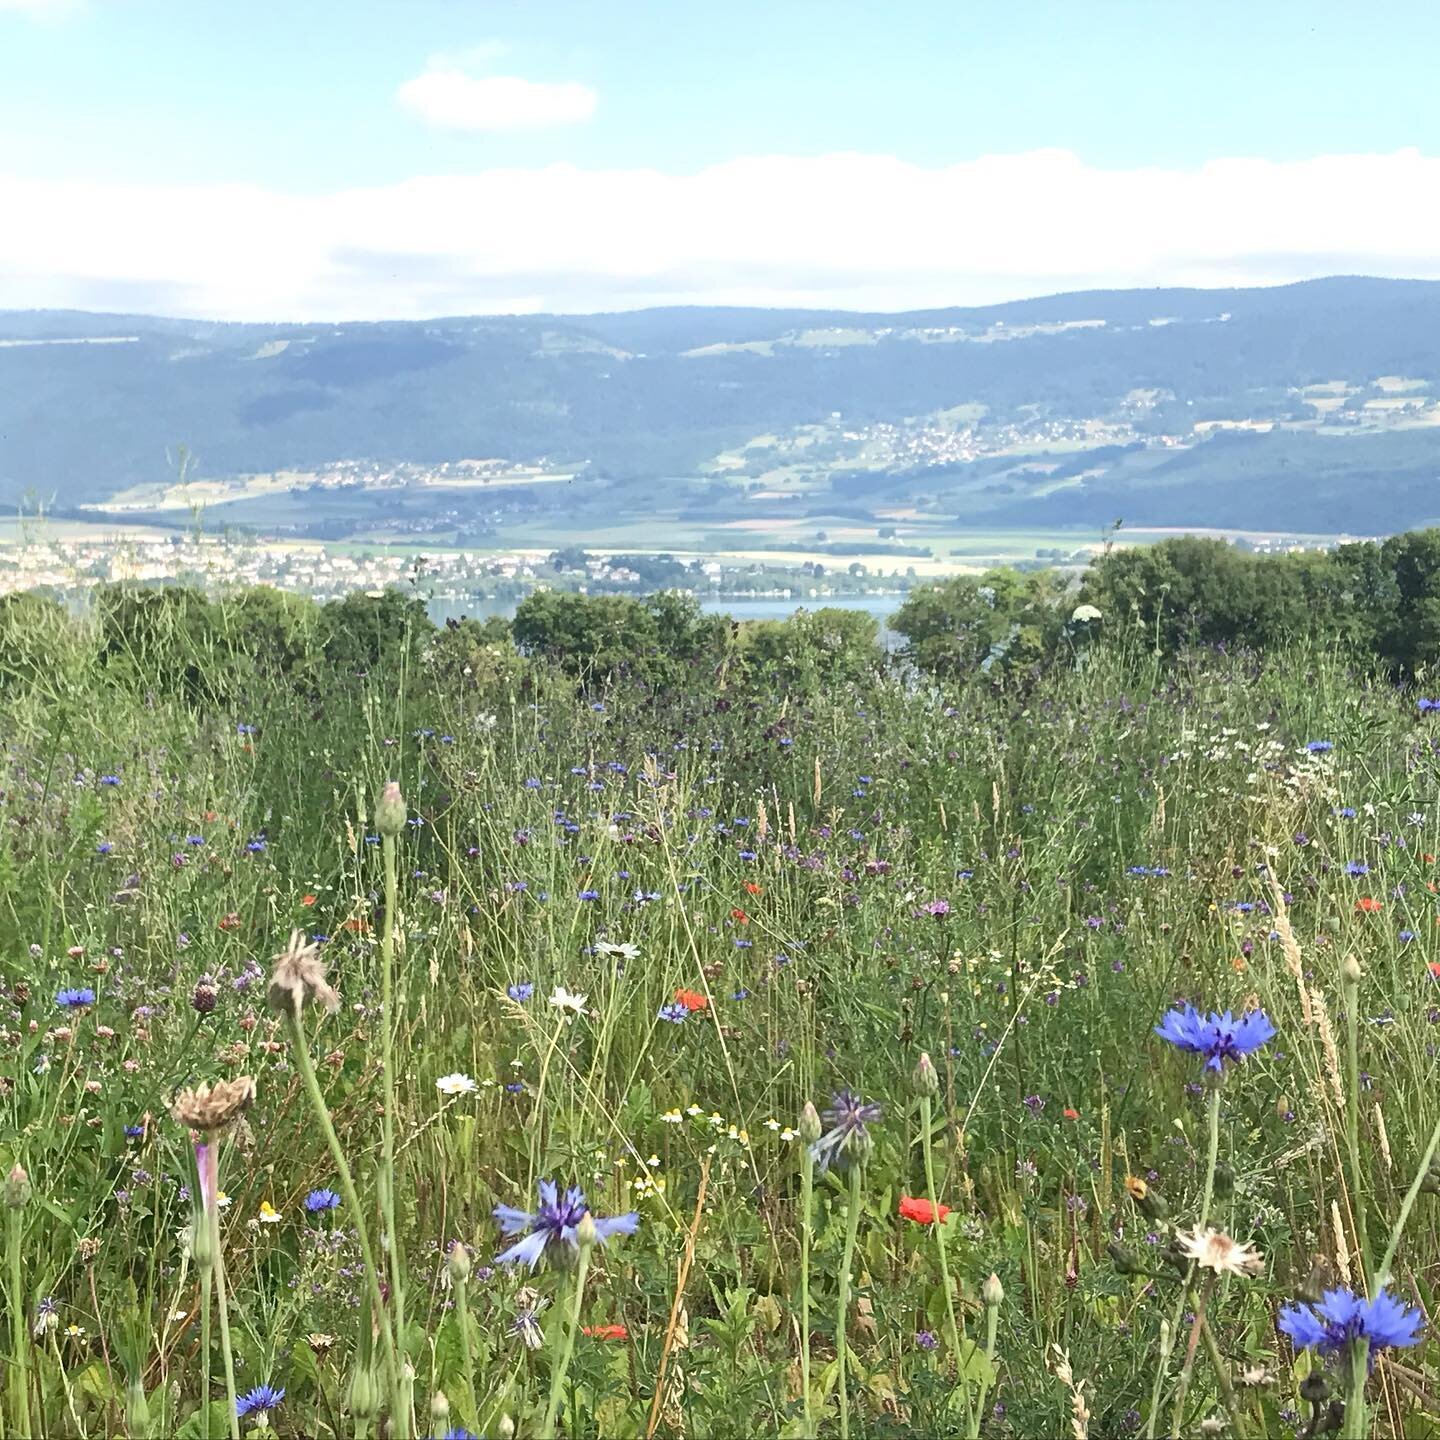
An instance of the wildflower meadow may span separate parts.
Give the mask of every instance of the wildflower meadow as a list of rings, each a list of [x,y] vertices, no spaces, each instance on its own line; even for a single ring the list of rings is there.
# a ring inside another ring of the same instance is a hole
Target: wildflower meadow
[[[95,620],[36,616],[28,649],[12,637],[0,695],[0,1105],[5,1217],[0,1437],[840,1436],[1113,1437],[1425,1436],[1440,1432],[1432,1316],[1440,1270],[1440,705],[1338,648],[1167,650],[1119,633],[1042,669],[934,677],[897,662],[827,666],[823,618],[771,643],[790,668],[682,662],[661,678],[521,654],[493,630],[469,650],[442,631],[391,647],[364,633],[328,669],[288,670],[232,649],[119,644]]]

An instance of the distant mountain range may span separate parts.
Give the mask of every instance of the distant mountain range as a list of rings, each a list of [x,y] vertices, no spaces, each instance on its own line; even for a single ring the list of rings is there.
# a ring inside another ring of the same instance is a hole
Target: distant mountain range
[[[0,503],[40,499],[54,512],[175,521],[202,504],[210,517],[271,531],[341,536],[389,531],[465,540],[636,527],[685,535],[809,536],[815,545],[859,527],[898,550],[971,528],[1057,530],[1110,523],[1367,535],[1440,521],[1440,283],[1341,277],[1270,289],[1092,291],[987,307],[890,314],[692,307],[585,316],[473,317],[402,323],[230,324],[69,312],[0,312]],[[180,446],[194,455],[183,486],[176,483]]]

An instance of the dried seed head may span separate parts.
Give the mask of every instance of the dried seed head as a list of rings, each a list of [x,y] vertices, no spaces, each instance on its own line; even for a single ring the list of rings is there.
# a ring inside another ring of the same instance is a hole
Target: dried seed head
[[[196,984],[191,1000],[192,1008],[198,1013],[203,1015],[213,1012],[216,1006],[218,998],[218,990],[214,985],[205,981]]]
[[[268,1003],[277,1013],[299,1019],[307,999],[312,998],[322,1004],[331,1015],[339,1009],[340,995],[326,980],[327,965],[320,959],[318,945],[307,940],[302,930],[294,929],[285,950],[274,958],[274,968],[268,994]]]
[[[205,1083],[193,1089],[180,1092],[170,1107],[171,1116],[179,1123],[189,1128],[206,1134],[226,1127],[254,1102],[257,1082],[250,1076],[239,1076],[228,1080],[219,1081],[213,1087]]]

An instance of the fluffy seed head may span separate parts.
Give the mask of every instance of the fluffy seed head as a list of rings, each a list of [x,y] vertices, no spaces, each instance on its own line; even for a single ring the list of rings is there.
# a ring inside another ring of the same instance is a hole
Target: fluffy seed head
[[[274,958],[274,966],[268,994],[268,1003],[278,1013],[298,1019],[307,999],[315,999],[333,1015],[340,1006],[340,995],[326,980],[327,965],[320,959],[318,945],[306,940],[303,930],[294,929],[284,950]]]

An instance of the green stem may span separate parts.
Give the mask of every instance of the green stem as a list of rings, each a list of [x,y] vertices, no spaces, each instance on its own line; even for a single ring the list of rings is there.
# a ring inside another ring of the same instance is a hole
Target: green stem
[[[214,1277],[220,1325],[220,1339],[226,1386],[228,1420],[231,1440],[240,1440],[240,1432],[231,1340],[228,1315],[228,1300],[223,1257],[220,1246],[219,1208],[216,1196],[211,1196],[207,1216],[213,1260]]]
[[[800,1271],[801,1299],[800,1322],[800,1357],[803,1412],[806,1436],[812,1435],[814,1428],[811,1408],[810,1363],[811,1359],[810,1290],[810,1254],[813,1230],[813,1180],[814,1164],[809,1145],[802,1141],[801,1166],[801,1225],[800,1236],[801,1248]]]
[[[1352,1199],[1362,1270],[1368,1286],[1372,1283],[1373,1265],[1368,1236],[1366,1201],[1360,1163],[1358,1112],[1359,1078],[1358,1045],[1358,982],[1344,983],[1346,1010],[1346,1051],[1347,1067],[1346,1130]]]
[[[985,1353],[987,1365],[981,1376],[979,1383],[979,1391],[971,1421],[970,1440],[978,1440],[990,1383],[990,1376],[993,1370],[998,1320],[998,1306],[986,1305],[986,1330]]]
[[[936,1241],[946,1305],[948,1346],[958,1376],[963,1376],[963,1361],[947,1257],[945,1226],[941,1223],[937,1190],[934,1173],[933,1152],[931,1139],[932,1101],[928,1094],[920,1097],[921,1141],[928,1197]],[[961,1382],[967,1413],[967,1433],[976,1434],[977,1417],[969,1413],[969,1387]]]
[[[404,1278],[401,1251],[395,1224],[395,1119],[397,1111],[393,1043],[396,1014],[394,999],[394,922],[398,893],[395,837],[387,834],[382,839],[385,887],[385,905],[381,945],[382,975],[382,1054],[384,1105],[380,1193],[384,1227],[383,1248],[387,1253],[396,1338],[403,1341],[405,1331]],[[396,1440],[409,1440],[411,1411],[410,1389],[403,1360],[397,1350],[394,1378],[397,1414],[393,1418]]]
[[[19,1206],[8,1209],[8,1256],[13,1349],[11,1371],[12,1414],[15,1434],[22,1437],[29,1432],[28,1399],[28,1373],[29,1361],[24,1298],[22,1287],[21,1254],[23,1219]]]
[[[291,1033],[292,1048],[311,1106],[325,1138],[343,1198],[353,1218],[364,1265],[372,1310],[380,1327],[387,1381],[393,1402],[397,1394],[399,1365],[389,1313],[385,1306],[380,1286],[380,1272],[376,1265],[362,1211],[349,1166],[337,1136],[321,1091],[298,1014],[288,1015]]]
[[[553,1370],[544,1423],[540,1432],[540,1440],[554,1440],[555,1428],[566,1379],[572,1358],[581,1315],[584,1288],[589,1266],[592,1247],[582,1245],[574,1283],[572,1303],[567,1320],[565,1337],[559,1362]]]
[[[1198,1228],[1203,1229],[1208,1221],[1213,1196],[1218,1157],[1220,1093],[1219,1084],[1212,1082],[1215,1087],[1209,1090],[1207,1112],[1208,1138],[1207,1165]]]
[[[836,1326],[837,1362],[837,1382],[841,1440],[849,1440],[849,1401],[847,1377],[848,1359],[847,1326],[850,1291],[850,1274],[858,1231],[861,1197],[861,1164],[852,1160],[849,1172],[849,1199],[844,1248],[839,1275],[837,1320]]]
[[[1214,1180],[1218,1162],[1220,1089],[1217,1083],[1208,1091],[1207,1114],[1207,1159],[1198,1227],[1203,1229],[1208,1219],[1214,1191]],[[1152,1394],[1152,1402],[1144,1433],[1144,1440],[1153,1440],[1160,1413],[1160,1394],[1169,1353],[1167,1347],[1161,1357]],[[1173,1337],[1178,1334],[1195,1269],[1192,1262],[1184,1284],[1180,1288],[1169,1324],[1169,1335],[1173,1346]],[[1188,1389],[1188,1376],[1182,1373],[1180,1384]],[[1183,1392],[1177,1396],[1177,1407],[1183,1400]]]
[[[1201,1317],[1201,1332],[1216,1378],[1217,1389],[1221,1403],[1230,1421],[1231,1433],[1235,1440],[1247,1440],[1247,1431],[1227,1365],[1219,1349],[1208,1319]]]
[[[212,1336],[213,1266],[207,1263],[199,1265],[201,1282],[201,1348],[200,1352],[202,1373],[200,1425],[201,1440],[212,1440],[210,1391]],[[208,1220],[206,1245],[210,1244],[208,1236]]]
[[[1404,1228],[1425,1180],[1440,1148],[1440,1122],[1437,1123],[1413,1180],[1404,1198],[1384,1256],[1374,1278],[1374,1287],[1377,1291],[1388,1284],[1392,1266]]]
[[[1185,1405],[1194,1371],[1194,1362],[1206,1307],[1213,1291],[1215,1277],[1211,1277],[1202,1291],[1195,1307],[1195,1316],[1191,1329],[1173,1403],[1171,1422],[1170,1440],[1179,1440],[1182,1426]],[[1181,1299],[1193,1294],[1193,1285],[1187,1283]]]
[[[1155,1423],[1161,1408],[1161,1393],[1171,1352],[1174,1329],[1172,1323],[1162,1318],[1160,1324],[1159,1347],[1158,1357],[1152,1389],[1149,1415],[1144,1434],[1144,1440],[1153,1440]]]
[[[1366,1413],[1365,1388],[1368,1374],[1369,1340],[1364,1337],[1353,1342],[1344,1417],[1340,1440],[1365,1440],[1368,1434]]]
[[[456,1281],[456,1304],[459,1311],[462,1345],[464,1375],[471,1416],[475,1414],[476,1406],[474,1380],[473,1346],[472,1341],[470,1316],[468,1306],[468,1280],[461,1279]]]

